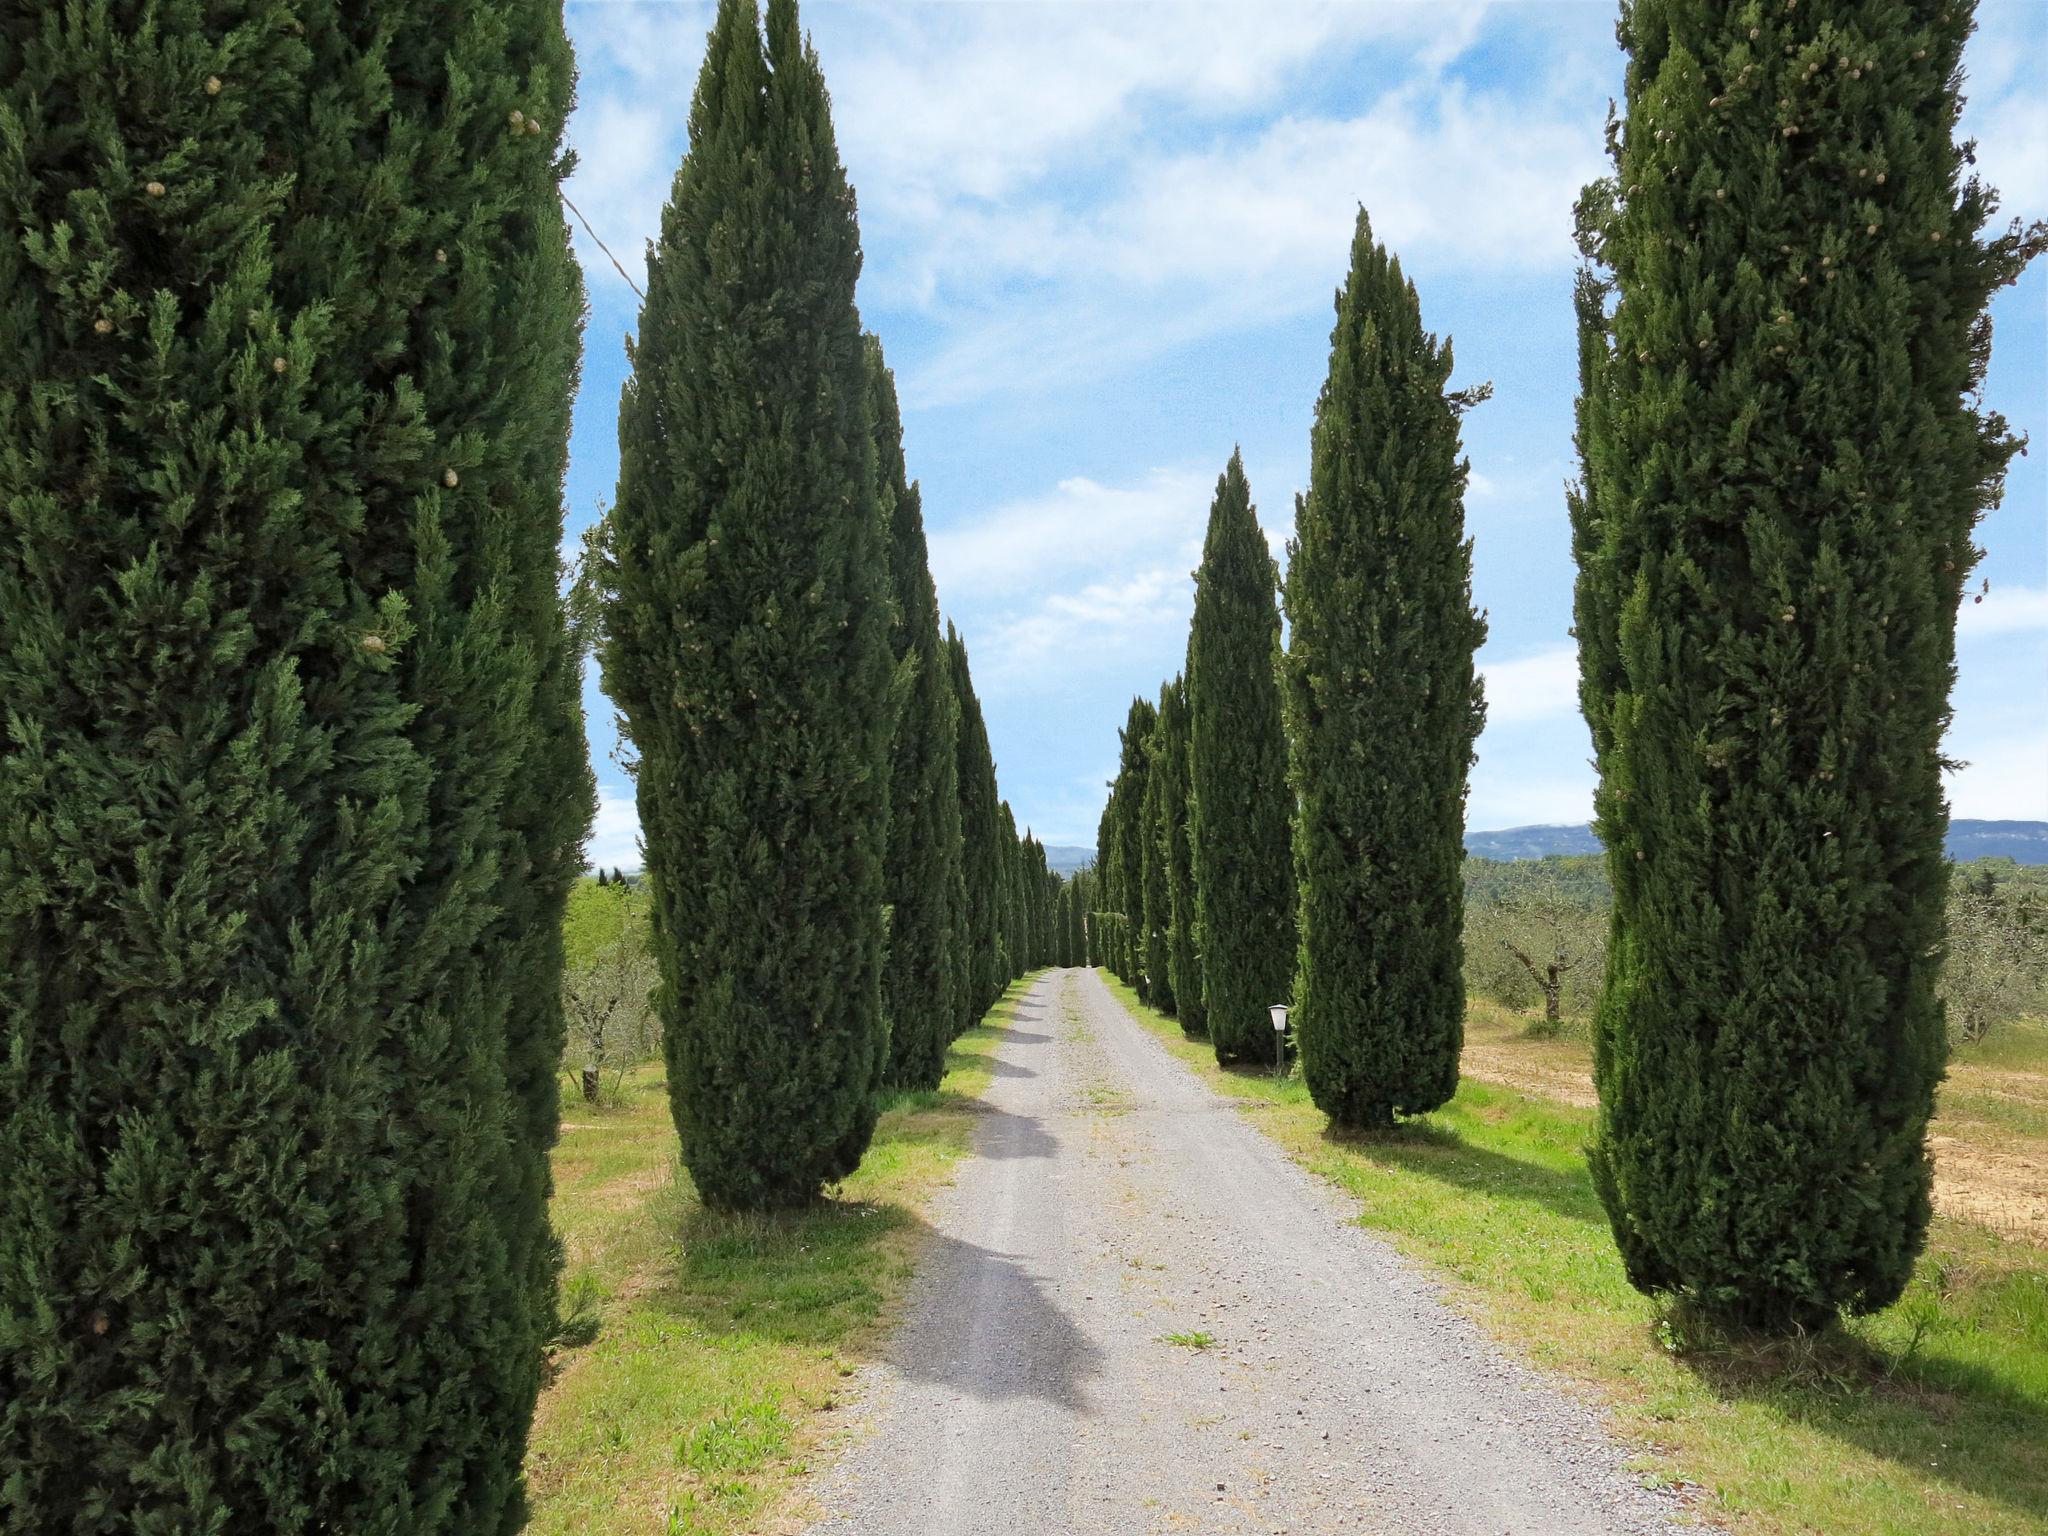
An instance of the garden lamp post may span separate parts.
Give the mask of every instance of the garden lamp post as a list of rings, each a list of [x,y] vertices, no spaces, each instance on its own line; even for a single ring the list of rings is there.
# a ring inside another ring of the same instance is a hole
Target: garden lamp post
[[[1289,1006],[1285,1004],[1269,1005],[1269,1014],[1274,1032],[1276,1076],[1285,1070],[1284,1043],[1288,1022]]]

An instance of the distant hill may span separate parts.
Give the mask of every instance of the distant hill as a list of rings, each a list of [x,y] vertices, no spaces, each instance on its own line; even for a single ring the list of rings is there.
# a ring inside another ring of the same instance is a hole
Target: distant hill
[[[1049,868],[1055,873],[1069,875],[1093,865],[1096,851],[1092,848],[1058,845],[1047,845],[1045,849]]]
[[[2048,864],[2048,823],[2033,821],[1993,821],[1958,819],[1951,822],[1946,848],[1953,859],[1964,861],[1987,857],[2007,857],[2020,864],[2037,865]],[[1601,852],[1601,846],[1588,825],[1527,826],[1521,828],[1466,833],[1465,846],[1469,855],[1500,860],[1537,859],[1552,855],[1581,855]]]

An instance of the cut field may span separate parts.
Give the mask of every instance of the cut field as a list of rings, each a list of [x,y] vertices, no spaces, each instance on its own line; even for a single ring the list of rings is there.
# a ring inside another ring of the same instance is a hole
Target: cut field
[[[627,1077],[618,1109],[568,1104],[554,1164],[553,1218],[566,1246],[565,1294],[595,1310],[595,1341],[559,1352],[536,1415],[527,1465],[533,1531],[713,1536],[773,1529],[786,1499],[832,1431],[841,1383],[882,1341],[925,1231],[918,1212],[971,1145],[992,1037],[1029,981],[1015,983],[982,1026],[956,1041],[939,1091],[891,1097],[862,1168],[813,1208],[775,1217],[724,1217],[701,1208],[682,1169],[661,1071],[649,1066]]]
[[[1583,1158],[1593,1113],[1583,1043],[1528,1039],[1522,1019],[1480,1005],[1471,1024],[1466,1080],[1451,1104],[1380,1139],[1331,1134],[1297,1074],[1281,1080],[1262,1070],[1219,1071],[1208,1047],[1104,977],[1136,1016],[1297,1159],[1359,1200],[1361,1221],[1443,1276],[1460,1305],[1497,1337],[1609,1405],[1616,1432],[1646,1447],[1643,1476],[1698,1485],[1701,1517],[1736,1531],[2041,1536],[2048,1524],[2048,1261],[2004,1192],[1953,1151],[1944,1154],[1942,1210],[1909,1295],[1889,1311],[1795,1346],[1740,1347],[1689,1338],[1626,1282]],[[1953,1068],[1936,1131],[1957,1147],[2022,1156],[2043,1105],[2045,1043],[2018,1029]],[[2024,1173],[2038,1202],[2042,1161]]]

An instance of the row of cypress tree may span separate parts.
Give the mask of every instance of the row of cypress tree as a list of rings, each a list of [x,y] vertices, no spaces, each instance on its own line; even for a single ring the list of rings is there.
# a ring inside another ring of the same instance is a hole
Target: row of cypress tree
[[[1360,213],[1313,435],[1311,489],[1300,501],[1284,587],[1257,519],[1241,457],[1234,452],[1216,486],[1196,582],[1185,675],[1164,685],[1158,703],[1134,700],[1100,832],[1106,963],[1191,1033],[1206,1032],[1221,1063],[1275,1059],[1283,1046],[1268,1022],[1271,1005],[1289,1002],[1304,1076],[1316,1101],[1339,1125],[1376,1128],[1441,1105],[1455,1090],[1462,1033],[1462,834],[1466,777],[1482,714],[1473,660],[1485,627],[1470,605],[1470,544],[1464,537],[1458,415],[1479,396],[1448,392],[1451,351],[1422,329],[1417,295]],[[1281,599],[1291,630],[1282,649]]]
[[[1601,1104],[1590,1164],[1632,1282],[1725,1324],[1783,1333],[1889,1305],[1907,1284],[1930,1217],[1927,1124],[1943,1065],[1944,759],[1957,605],[2016,440],[1977,400],[1989,352],[1988,299],[2048,245],[2048,226],[1984,233],[1996,205],[1953,136],[1973,4],[1754,6],[1672,0],[1622,8],[1628,112],[1609,133],[1614,173],[1581,203],[1579,478],[1570,495],[1583,701],[1601,775],[1595,809],[1616,896],[1594,1059]],[[1211,512],[1184,688],[1193,731],[1179,727],[1181,682],[1132,707],[1100,837],[1103,961],[1234,1059],[1261,1005],[1287,996],[1286,981],[1248,964],[1287,907],[1268,890],[1246,902],[1241,881],[1281,865],[1278,837],[1248,829],[1291,799],[1298,952],[1291,988],[1303,1074],[1316,1101],[1340,1124],[1378,1126],[1440,1105],[1455,1091],[1462,1022],[1460,857],[1465,778],[1484,709],[1472,662],[1485,625],[1470,607],[1457,417],[1483,394],[1450,392],[1451,350],[1423,330],[1414,291],[1360,214],[1284,585],[1289,644],[1275,661],[1274,582],[1234,459]],[[1181,826],[1191,828],[1193,970],[1178,949],[1188,903],[1172,876]],[[1265,701],[1277,677],[1285,699],[1287,781]],[[1140,874],[1141,850],[1156,847],[1163,880]]]
[[[558,196],[574,71],[559,0],[259,4],[13,8],[0,15],[0,185],[11,226],[0,248],[0,688],[0,1521],[10,1531],[510,1532],[525,1522],[520,1466],[557,1300],[547,1157],[557,1129],[562,916],[594,805],[578,698],[582,640],[557,587],[570,405],[577,377],[583,295]],[[852,307],[860,246],[820,75],[789,0],[726,0],[716,20],[623,405],[621,505],[600,552],[604,662],[636,741],[676,1107],[693,1172],[714,1204],[801,1200],[860,1158],[883,1084],[935,1084],[946,1047],[1022,968],[1077,952],[1074,897],[1009,821],[958,635],[941,631],[890,375]]]
[[[863,335],[854,295],[861,259],[854,195],[838,155],[822,73],[790,0],[721,0],[691,110],[689,146],[650,256],[647,292],[620,411],[621,481],[598,551],[604,681],[634,751],[671,1091],[686,1166],[710,1206],[753,1210],[803,1203],[856,1167],[873,1133],[882,1088],[936,1088],[950,1041],[984,1014],[1012,979],[1074,951],[1060,880],[1001,795],[963,640],[942,622],[927,559],[919,487],[908,478],[896,390],[877,338]]]

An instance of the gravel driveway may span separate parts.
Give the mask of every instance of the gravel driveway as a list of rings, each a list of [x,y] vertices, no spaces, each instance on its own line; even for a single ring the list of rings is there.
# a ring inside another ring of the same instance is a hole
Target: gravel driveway
[[[869,1421],[818,1485],[821,1536],[1065,1536],[1069,1533],[1376,1532],[1437,1536],[1667,1531],[1677,1524],[1676,1500],[1641,1488],[1593,1411],[1502,1354],[1445,1307],[1422,1272],[1350,1220],[1349,1201],[1294,1164],[1141,1029],[1090,970],[1052,970],[1031,989],[1001,1040],[976,1153],[929,1212],[935,1232],[887,1360],[862,1372],[856,1410]]]

